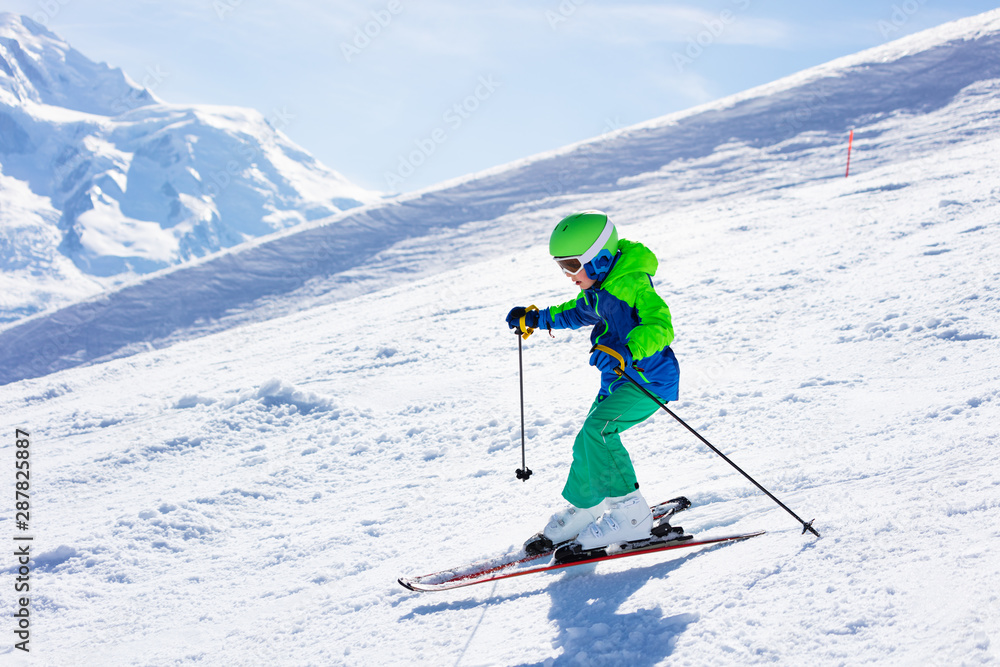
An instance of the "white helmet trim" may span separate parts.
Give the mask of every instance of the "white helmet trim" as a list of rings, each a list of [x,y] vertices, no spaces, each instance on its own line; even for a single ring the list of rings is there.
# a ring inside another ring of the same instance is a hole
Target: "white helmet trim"
[[[579,256],[580,261],[582,265],[587,264],[597,256],[610,239],[614,230],[614,225],[611,220],[610,217],[606,216],[606,223],[600,235],[591,247],[585,252]]]

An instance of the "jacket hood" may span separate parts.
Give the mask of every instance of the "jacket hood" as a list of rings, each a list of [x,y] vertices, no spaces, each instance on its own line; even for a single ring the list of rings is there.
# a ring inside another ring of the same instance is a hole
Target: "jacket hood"
[[[651,250],[640,243],[619,239],[619,250],[621,254],[608,277],[604,281],[606,285],[632,273],[643,273],[651,276],[655,275],[658,265],[658,260]]]

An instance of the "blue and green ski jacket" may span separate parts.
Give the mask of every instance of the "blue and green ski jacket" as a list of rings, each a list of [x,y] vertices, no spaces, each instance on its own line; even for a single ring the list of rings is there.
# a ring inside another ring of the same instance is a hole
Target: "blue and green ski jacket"
[[[611,269],[605,280],[581,292],[575,299],[539,311],[539,328],[577,329],[594,324],[591,336],[592,345],[601,344],[620,352],[627,348],[635,363],[627,372],[649,391],[665,401],[678,400],[679,365],[670,347],[674,334],[669,307],[654,289],[652,279],[658,267],[658,260],[652,252],[641,244],[621,239],[619,243],[619,252]],[[628,380],[615,375],[613,368],[619,363],[608,354],[599,351],[592,353],[590,363],[600,368],[602,381],[598,399],[608,396]]]

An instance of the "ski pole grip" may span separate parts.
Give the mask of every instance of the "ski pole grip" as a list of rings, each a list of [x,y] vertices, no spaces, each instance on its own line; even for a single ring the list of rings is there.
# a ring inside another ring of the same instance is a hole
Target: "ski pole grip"
[[[526,340],[533,333],[534,329],[526,326],[526,316],[528,312],[538,310],[537,306],[531,305],[525,309],[525,314],[521,316],[519,324],[522,338]]]
[[[606,346],[598,344],[591,349],[591,352],[597,351],[601,351],[609,355],[618,360],[619,366],[614,368],[614,372],[621,377],[625,371],[625,360],[618,352]]]

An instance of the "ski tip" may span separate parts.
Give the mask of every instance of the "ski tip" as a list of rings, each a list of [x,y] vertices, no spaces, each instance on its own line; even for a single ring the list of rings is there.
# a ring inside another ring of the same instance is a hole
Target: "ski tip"
[[[396,580],[400,585],[409,590],[415,592],[417,591],[413,587],[409,581],[401,577]]]

